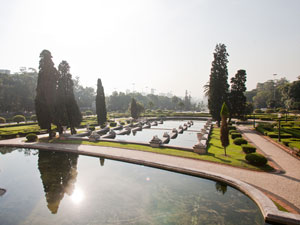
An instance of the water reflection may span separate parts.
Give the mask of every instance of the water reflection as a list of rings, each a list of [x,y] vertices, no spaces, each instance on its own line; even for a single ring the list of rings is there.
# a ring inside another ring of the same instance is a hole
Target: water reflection
[[[223,183],[224,182],[217,181],[215,185],[217,191],[223,194],[224,195],[226,193],[227,189],[227,184]]]
[[[77,165],[78,155],[74,154],[55,152],[40,151],[38,157],[38,167],[40,172],[43,185],[48,208],[52,214],[56,214],[58,210],[60,202],[63,198],[65,193],[71,196],[73,192],[75,185],[77,174]],[[77,202],[80,197],[74,197]]]
[[[104,166],[105,158],[101,157],[99,158],[100,162],[100,165],[103,166]]]

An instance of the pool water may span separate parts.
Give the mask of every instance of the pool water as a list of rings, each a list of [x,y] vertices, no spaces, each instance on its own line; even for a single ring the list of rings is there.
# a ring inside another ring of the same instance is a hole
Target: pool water
[[[79,224],[168,224],[230,224],[248,225],[261,224],[266,224],[259,209],[251,199],[239,191],[222,183],[200,178],[148,167],[100,158],[84,156],[74,154],[57,152],[6,148],[0,148],[0,188],[6,189],[6,193],[0,197],[0,218],[1,224],[9,225],[22,224],[54,224],[58,225]]]
[[[182,121],[178,120],[180,121],[166,121],[165,120],[163,124],[158,124],[157,126],[153,126],[149,129],[143,129],[142,131],[138,131],[134,134],[132,131],[130,135],[117,135],[115,139],[116,140],[126,141],[133,142],[149,143],[155,134],[156,135],[161,139],[163,139],[163,134],[166,132],[170,133],[173,128],[179,129],[178,128],[179,126],[183,124],[189,122],[187,121]],[[201,130],[204,126],[206,122],[204,121],[193,121],[194,124],[181,134],[178,134],[177,138],[173,139],[171,139],[169,143],[167,145],[177,146],[180,147],[191,148],[196,144],[198,143],[197,135]]]

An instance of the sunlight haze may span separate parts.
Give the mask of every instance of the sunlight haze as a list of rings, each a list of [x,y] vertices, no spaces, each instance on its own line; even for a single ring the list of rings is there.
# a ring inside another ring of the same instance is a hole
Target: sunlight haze
[[[277,78],[285,77],[291,81],[296,80],[300,73],[300,0],[256,0],[252,1],[240,0],[221,1],[201,0],[104,0],[100,1],[94,0],[76,1],[72,0],[9,0],[0,0],[0,50],[0,69],[8,69],[14,72],[18,72],[20,67],[32,67],[38,69],[39,55],[43,49],[47,49],[51,52],[56,66],[63,60],[69,61],[73,77],[79,76],[81,83],[85,86],[96,87],[97,78],[101,78],[107,95],[115,90],[125,92],[126,89],[149,93],[151,89],[155,89],[155,94],[169,92],[182,97],[187,89],[193,97],[200,99],[203,95],[203,86],[208,81],[215,47],[217,43],[225,43],[229,56],[228,70],[230,78],[240,69],[245,69],[247,73],[247,84],[248,90],[255,88],[257,82],[263,82],[273,78],[273,74],[278,74]]]

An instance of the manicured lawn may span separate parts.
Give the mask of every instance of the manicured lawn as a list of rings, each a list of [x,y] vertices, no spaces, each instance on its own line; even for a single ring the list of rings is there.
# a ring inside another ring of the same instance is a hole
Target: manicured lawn
[[[100,146],[104,146],[129,149],[151,152],[162,154],[170,155],[189,158],[210,161],[229,165],[244,168],[262,171],[270,171],[274,168],[267,166],[260,168],[254,166],[247,163],[245,159],[245,155],[243,152],[241,147],[233,144],[233,142],[230,138],[230,144],[227,149],[227,156],[224,155],[224,151],[220,141],[220,128],[214,128],[211,136],[210,143],[208,149],[208,154],[204,155],[200,155],[195,153],[176,149],[168,148],[153,148],[149,146],[146,146],[134,144],[126,144],[102,141],[94,142],[75,140],[64,140],[54,139],[49,142],[53,143],[63,143],[78,144]],[[39,141],[48,142],[48,138],[45,138]]]

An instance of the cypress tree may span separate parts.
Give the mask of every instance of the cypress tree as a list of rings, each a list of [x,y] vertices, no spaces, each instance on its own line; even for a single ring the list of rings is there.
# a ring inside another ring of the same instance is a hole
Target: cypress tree
[[[60,133],[62,132],[62,126],[68,126],[71,130],[71,135],[76,133],[75,127],[79,126],[82,120],[82,116],[74,96],[73,88],[74,84],[73,83],[72,76],[70,73],[70,66],[66,61],[62,61],[59,65],[58,69],[59,75],[57,91],[56,100],[56,117],[55,122],[58,128]]]
[[[221,126],[220,134],[220,138],[222,145],[224,147],[225,157],[226,155],[226,148],[229,144],[229,134],[227,122],[227,118],[229,114],[227,106],[225,102],[224,102],[221,109],[220,115],[222,119]]]
[[[246,80],[246,71],[244,70],[238,70],[236,76],[231,78],[231,91],[229,94],[230,117],[230,120],[232,116],[240,119],[245,115],[246,103],[246,98],[244,94],[246,90],[246,84],[245,86]]]
[[[137,119],[138,117],[138,107],[135,99],[133,98],[132,98],[130,106],[131,117],[134,119]]]
[[[97,83],[97,87],[96,104],[96,111],[98,123],[100,126],[105,124],[105,123],[107,120],[107,115],[105,99],[104,89],[102,85],[101,79],[98,79]]]
[[[229,87],[227,80],[228,76],[227,66],[228,60],[227,58],[229,55],[226,50],[226,46],[223,44],[217,44],[215,49],[214,58],[212,65],[209,83],[206,92],[208,96],[208,107],[213,119],[217,121],[219,127],[221,118],[220,116],[220,112],[223,102],[227,102],[228,89]]]
[[[53,62],[51,52],[47,50],[43,50],[40,54],[39,69],[37,85],[36,92],[35,104],[35,108],[37,119],[39,126],[43,129],[47,129],[49,134],[49,138],[51,138],[51,125],[54,121],[54,115],[55,101],[56,89],[58,74]]]

